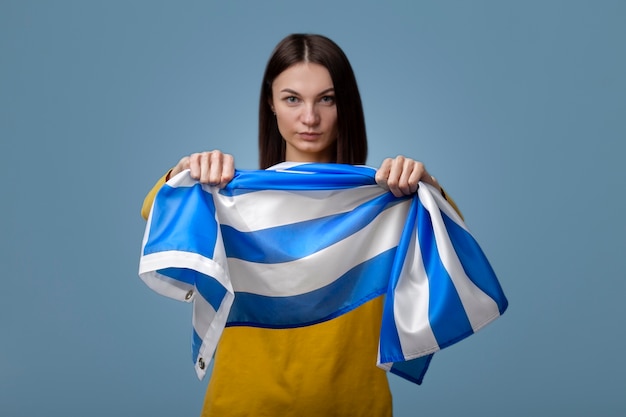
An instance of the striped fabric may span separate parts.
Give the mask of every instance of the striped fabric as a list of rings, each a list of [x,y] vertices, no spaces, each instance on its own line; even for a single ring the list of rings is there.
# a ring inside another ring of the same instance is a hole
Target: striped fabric
[[[386,294],[379,345],[378,366],[420,384],[433,353],[463,339],[501,315],[507,307],[507,301],[488,261],[460,217],[435,188],[421,183],[417,195],[398,199],[375,184],[373,168],[333,164],[294,164],[284,163],[266,171],[237,171],[233,180],[223,189],[196,183],[186,171],[171,179],[156,196],[144,235],[139,271],[140,278],[156,292],[175,299],[193,303],[193,330],[192,353],[198,378],[203,378],[224,326],[255,326],[267,328],[285,328],[303,326],[326,321],[352,310],[375,297]]]

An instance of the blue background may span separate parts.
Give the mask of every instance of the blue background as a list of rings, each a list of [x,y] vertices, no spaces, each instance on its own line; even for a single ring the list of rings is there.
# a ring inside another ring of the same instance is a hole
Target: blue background
[[[345,50],[353,65],[362,92],[371,148],[369,164],[377,166],[384,157],[404,154],[423,161],[456,200],[499,276],[511,304],[504,316],[474,336],[436,355],[423,385],[419,387],[390,375],[396,416],[432,415],[499,416],[617,416],[626,414],[625,295],[626,248],[624,144],[626,137],[626,1],[307,1],[68,1],[0,0],[0,269],[0,415],[10,417],[51,416],[193,416],[199,414],[206,384],[197,380],[190,360],[190,307],[154,294],[136,276],[144,223],[139,214],[143,197],[157,178],[187,153],[216,148],[234,154],[239,168],[256,168],[257,99],[264,65],[276,42],[291,32],[317,32],[331,37]]]

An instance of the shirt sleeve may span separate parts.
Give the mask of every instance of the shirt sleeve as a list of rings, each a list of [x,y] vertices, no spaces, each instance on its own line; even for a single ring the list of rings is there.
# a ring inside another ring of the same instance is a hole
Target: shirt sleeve
[[[462,219],[464,220],[464,218],[460,210],[455,202],[442,188],[442,194],[443,196],[446,200],[459,215],[461,218]]]
[[[145,197],[143,203],[141,211],[141,215],[146,221],[150,213],[151,208],[157,193],[160,189],[166,182],[166,180],[171,171],[170,170],[160,178],[148,193]]]

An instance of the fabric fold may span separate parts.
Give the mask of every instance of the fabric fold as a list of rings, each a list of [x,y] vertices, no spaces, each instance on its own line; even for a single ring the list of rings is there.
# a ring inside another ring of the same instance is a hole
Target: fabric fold
[[[498,317],[507,309],[507,301],[498,280],[487,259],[458,214],[438,191],[429,185],[421,183],[415,195],[398,199],[377,185],[374,178],[375,170],[369,167],[337,164],[284,164],[265,171],[236,171],[234,179],[223,189],[197,183],[185,171],[171,179],[157,194],[146,226],[139,265],[139,276],[152,289],[165,296],[193,303],[192,355],[198,377],[203,378],[225,326],[250,326],[270,328],[284,328],[306,326],[335,318],[385,293],[377,366],[413,382],[421,383],[433,353],[467,337]]]

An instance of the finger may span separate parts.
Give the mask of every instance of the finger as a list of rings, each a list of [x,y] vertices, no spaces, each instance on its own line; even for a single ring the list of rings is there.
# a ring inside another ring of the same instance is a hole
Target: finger
[[[403,196],[405,194],[402,189],[400,184],[402,176],[404,169],[406,157],[400,155],[395,158],[392,162],[387,180],[387,184],[390,190],[394,196],[399,197]]]
[[[195,161],[196,161],[195,168],[197,171],[197,175],[196,179],[201,183],[208,183],[209,174],[210,160],[209,161],[210,155],[206,152],[202,152],[197,154]],[[193,163],[192,165],[192,173],[194,170]],[[192,162],[195,160],[192,158]]]
[[[177,164],[172,168],[167,177],[167,179],[169,179],[175,176],[186,169],[189,169],[189,158],[190,157],[186,156],[182,158],[181,158]]]
[[[201,165],[200,161],[201,157],[201,154],[197,153],[196,153],[189,155],[188,160],[191,179],[192,178],[198,181],[201,177]]]
[[[387,184],[387,178],[389,177],[389,173],[392,162],[392,158],[386,158],[382,163],[378,170],[376,171],[375,178],[376,183],[383,188],[388,190],[389,188]]]
[[[180,160],[181,170],[180,169],[181,173],[183,170],[190,169],[190,161],[189,157],[185,157]]]
[[[405,168],[401,184],[403,186],[402,190],[405,195],[409,195],[413,194],[418,190],[419,182],[422,178],[424,174],[425,170],[424,164],[418,161],[410,160],[405,166]]]
[[[399,173],[397,188],[399,192],[403,195],[407,195],[411,193],[410,186],[410,181],[411,175],[413,171],[414,165],[414,161],[407,158],[402,163],[401,170]]]
[[[229,154],[224,154],[222,164],[222,173],[221,180],[219,186],[220,188],[224,188],[234,177],[234,158]]]
[[[219,151],[211,151],[209,157],[210,164],[208,172],[208,183],[212,185],[216,185],[221,183],[222,175],[222,170],[223,154]]]

